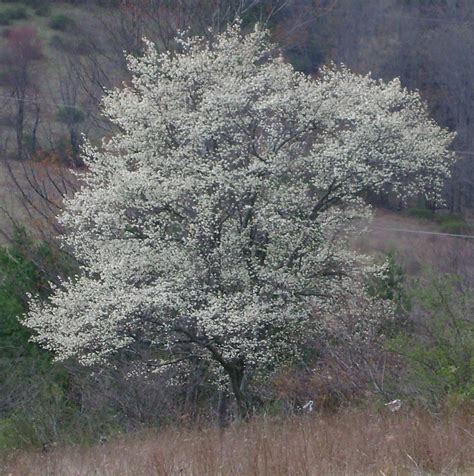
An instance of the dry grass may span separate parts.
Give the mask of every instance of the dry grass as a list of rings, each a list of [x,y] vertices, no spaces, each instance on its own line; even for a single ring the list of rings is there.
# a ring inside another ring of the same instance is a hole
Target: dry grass
[[[472,412],[459,412],[454,415],[436,418],[423,411],[404,411],[394,414],[353,409],[330,415],[298,417],[283,420],[269,419],[258,419],[248,423],[236,423],[224,430],[213,427],[197,429],[169,429],[156,433],[141,433],[91,448],[78,447],[58,448],[48,453],[20,452],[10,456],[4,464],[3,474],[18,476],[37,475],[131,475],[270,475],[359,475],[474,474],[474,420]]]

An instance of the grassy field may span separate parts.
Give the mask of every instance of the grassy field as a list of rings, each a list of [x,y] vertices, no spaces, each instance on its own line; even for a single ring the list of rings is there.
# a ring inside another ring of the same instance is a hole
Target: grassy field
[[[156,433],[144,433],[128,436],[90,448],[80,447],[57,448],[46,452],[21,452],[11,455],[3,464],[2,474],[14,476],[39,475],[73,475],[77,476],[104,475],[116,476],[167,475],[374,475],[384,476],[435,474],[474,475],[474,414],[466,410],[449,415],[436,416],[420,410],[403,409],[394,415],[387,411],[347,410],[335,414],[319,416],[308,415],[281,420],[273,419],[258,419],[248,423],[236,423],[224,430],[213,427],[197,429],[169,429]]]

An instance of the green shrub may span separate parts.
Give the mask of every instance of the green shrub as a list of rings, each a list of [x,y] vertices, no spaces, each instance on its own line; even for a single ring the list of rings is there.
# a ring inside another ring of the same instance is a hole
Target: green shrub
[[[55,29],[53,30],[65,31],[69,28],[75,23],[73,19],[63,14],[57,14],[52,17],[49,23],[50,28]]]
[[[397,262],[394,253],[388,253],[386,261],[386,266],[382,276],[375,280],[370,284],[369,291],[371,295],[381,299],[389,300],[398,304],[403,304],[406,300],[406,293],[404,287],[405,273],[402,267]]]
[[[71,398],[70,388],[73,377],[64,365],[53,363],[43,352],[35,356],[11,359],[9,369],[5,360],[1,362],[0,369],[2,380],[2,389],[15,397],[15,401],[9,405],[3,405],[4,418],[0,422],[0,449],[11,449],[23,447],[44,447],[60,440],[67,441],[73,426],[80,427],[80,405],[77,399]]]
[[[412,326],[410,333],[402,332],[391,340],[390,348],[405,359],[407,366],[407,374],[404,382],[410,392],[430,403],[437,405],[446,400],[449,395],[456,395],[468,398],[474,398],[474,318],[472,314],[474,303],[472,292],[460,285],[460,279],[451,275],[435,278],[431,285],[413,290],[413,301],[416,312],[411,316]]]
[[[18,6],[13,7],[9,10],[11,18],[14,20],[18,20],[27,18],[28,17],[28,13],[26,8],[22,5],[18,5]]]
[[[41,352],[37,346],[29,342],[30,332],[20,324],[18,317],[24,313],[26,308],[26,293],[32,293],[41,296],[47,296],[49,288],[49,280],[52,275],[65,273],[72,269],[73,265],[66,256],[55,250],[50,245],[43,243],[35,243],[24,230],[17,230],[14,236],[12,246],[0,248],[0,359],[23,357],[34,355],[35,357]]]
[[[446,233],[460,234],[472,232],[472,226],[460,215],[450,214],[448,215],[440,215],[437,219],[441,226],[441,230]]]
[[[48,244],[34,241],[24,230],[18,229],[9,247],[0,247],[0,386],[0,448],[7,449],[29,446],[43,446],[57,440],[62,424],[67,430],[67,422],[77,418],[80,413],[76,403],[69,398],[67,394],[71,378],[64,365],[52,363],[51,354],[29,341],[30,331],[20,324],[19,317],[26,311],[26,294],[31,293],[45,297],[49,291],[49,279],[55,275],[72,273],[74,266],[67,257]]]
[[[17,424],[14,415],[6,418],[0,419],[0,450],[19,448],[20,442],[16,438],[16,432]]]
[[[411,217],[415,218],[424,219],[434,219],[435,217],[435,213],[431,210],[430,209],[414,207],[415,208],[410,208],[406,210],[406,214]]]
[[[411,299],[406,290],[405,283],[406,276],[405,271],[401,265],[397,263],[394,253],[389,253],[387,257],[385,270],[382,275],[372,281],[369,285],[369,294],[375,298],[391,301],[395,309],[395,319],[385,322],[380,330],[385,336],[395,336],[399,331],[405,327],[406,323],[407,312],[411,309]]]
[[[19,6],[14,6],[6,8],[0,12],[0,25],[10,25],[12,21],[23,19],[27,18],[27,12],[26,8],[22,5],[17,5]]]
[[[71,106],[66,106],[60,108],[58,112],[57,117],[59,121],[68,124],[76,124],[81,122],[84,120],[85,116],[83,111],[77,107]]]
[[[16,5],[18,6],[13,6],[3,11],[10,17],[11,20],[19,20],[24,19],[28,17],[28,13],[26,8],[22,5]]]

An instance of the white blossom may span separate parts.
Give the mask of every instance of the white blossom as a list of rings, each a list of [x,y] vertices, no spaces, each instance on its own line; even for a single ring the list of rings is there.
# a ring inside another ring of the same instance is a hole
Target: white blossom
[[[416,194],[438,197],[454,155],[446,149],[454,137],[431,120],[418,93],[405,90],[398,79],[386,83],[333,65],[323,68],[316,80],[296,71],[277,54],[262,28],[243,36],[237,23],[209,42],[199,38],[179,38],[180,52],[160,53],[148,40],[144,56],[127,58],[133,78],[130,84],[108,92],[103,101],[104,114],[121,130],[97,149],[88,144],[83,154],[88,170],[83,188],[67,202],[60,220],[68,231],[64,240],[82,264],[80,276],[62,282],[46,303],[33,300],[24,323],[35,331],[35,339],[62,359],[75,357],[88,364],[105,362],[113,353],[143,344],[156,353],[156,366],[181,362],[189,355],[212,362],[211,368],[220,367],[238,384],[245,370],[258,371],[274,367],[298,355],[301,343],[313,333],[348,319],[355,335],[370,332],[371,322],[386,314],[387,308],[366,295],[367,276],[376,270],[370,260],[349,250],[347,238],[371,212],[362,199],[368,190],[393,192],[406,197]],[[236,381],[232,374],[233,368],[241,375]]]

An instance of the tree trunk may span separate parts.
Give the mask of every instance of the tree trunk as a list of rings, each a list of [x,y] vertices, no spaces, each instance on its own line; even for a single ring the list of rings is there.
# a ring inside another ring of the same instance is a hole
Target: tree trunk
[[[32,133],[31,154],[36,154],[37,140],[37,132],[39,123],[40,115],[40,108],[39,104],[37,104],[35,110],[35,118],[34,125],[32,131]]]
[[[227,425],[227,399],[226,392],[223,390],[219,390],[217,410],[217,414],[218,424],[220,428],[225,428]]]
[[[16,127],[17,149],[17,156],[18,160],[23,160],[23,139],[24,117],[24,103],[22,99],[18,100],[18,105],[16,123]]]
[[[242,389],[242,383],[244,379],[245,371],[245,366],[243,361],[244,360],[240,359],[224,366],[229,377],[231,385],[236,401],[239,413],[240,418],[248,419],[250,415],[248,402],[246,397]]]

